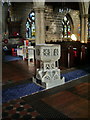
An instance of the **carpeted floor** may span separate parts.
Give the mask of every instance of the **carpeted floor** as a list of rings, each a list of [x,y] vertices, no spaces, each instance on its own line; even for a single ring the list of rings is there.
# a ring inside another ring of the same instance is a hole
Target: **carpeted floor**
[[[76,70],[63,74],[62,75],[64,78],[65,76],[65,82],[66,82],[77,79],[78,78],[82,77],[89,74],[90,72],[90,68],[89,68],[85,70],[82,69]]]
[[[34,83],[25,83],[21,85],[16,85],[16,86],[5,89],[2,91],[2,97],[3,97],[2,101],[3,103],[11,100],[17,99],[24,96],[32,94],[38,92],[42,90],[43,90],[45,89],[39,86]],[[90,68],[86,68],[85,70],[79,69],[80,70],[75,70],[61,75],[65,77],[65,82],[66,82],[77,79],[78,78],[85,76],[89,74]]]
[[[5,89],[2,91],[2,100],[3,104],[5,102],[7,102],[11,100],[17,99],[21,97],[35,93],[40,91],[44,89],[45,88],[43,88],[39,86],[34,83],[24,83],[26,84],[19,85]]]
[[[39,94],[30,95],[26,96],[21,99],[21,98],[13,100],[11,100],[7,102],[2,104],[2,115],[3,119],[1,120],[28,120],[32,119],[33,120],[50,120],[46,118],[55,119],[61,118],[59,119],[62,120],[71,120],[71,117],[68,115],[64,115],[67,113],[58,112],[58,110],[54,109],[52,106],[45,104],[46,103],[41,100],[44,98],[48,98],[53,95],[54,96],[60,92],[61,92],[64,88],[66,92],[66,87],[67,88],[70,88],[68,89],[67,90],[67,92],[72,92],[73,95],[74,93],[77,97],[81,97],[84,101],[88,100],[88,83],[80,84],[79,82],[80,80],[74,80],[69,83],[63,85],[63,86],[58,87],[45,91],[37,93]],[[77,108],[78,111],[75,112],[71,111],[74,115],[78,113],[78,115],[84,116],[87,108],[85,102],[82,102],[82,104],[81,108]],[[72,104],[78,102],[78,106],[80,102],[80,106],[81,104],[81,102],[75,98],[75,101],[72,100]],[[68,106],[67,107],[65,102],[64,107],[66,110],[71,104],[71,102],[68,102]],[[62,105],[60,101],[62,100],[58,97],[53,99],[58,100],[61,105]],[[81,82],[83,81],[83,82],[87,80],[88,76],[86,76],[84,80],[81,78]],[[72,98],[71,96],[70,99],[65,99],[67,100],[71,100]],[[22,84],[22,86],[23,88],[25,84]],[[69,107],[67,112],[70,111]],[[75,86],[73,87],[69,87],[73,85]],[[83,111],[84,114],[82,114],[82,109]],[[75,85],[75,81],[76,81],[76,84],[78,85]],[[68,84],[70,85],[67,87],[67,84]],[[21,86],[16,86],[17,88]],[[72,84],[71,82],[72,82],[74,83]],[[65,97],[67,95],[66,93]],[[54,103],[57,104],[57,102]],[[8,89],[3,89],[6,90]],[[51,101],[52,102],[53,98]],[[63,98],[63,100],[62,103],[64,100]],[[75,106],[77,107],[76,104]],[[73,107],[72,109],[74,110]],[[18,92],[20,92],[19,90]],[[15,93],[14,94],[15,96]]]
[[[45,89],[39,86],[34,83],[25,83],[21,85],[17,85],[13,87],[8,87],[10,88],[3,89],[2,94],[2,99],[3,97],[2,102],[4,103],[12,100],[17,99],[21,97],[30,95],[37,92],[44,90]],[[79,69],[69,72],[62,74],[60,75],[63,76],[65,77],[65,82],[71,81],[84,76],[88,75],[90,72],[90,67],[89,66],[83,69]],[[7,55],[4,57],[4,61],[8,62],[7,61],[19,60],[23,59],[20,57]]]
[[[14,56],[9,55],[5,55],[3,58],[4,63],[5,62],[18,60],[22,60],[22,57]]]

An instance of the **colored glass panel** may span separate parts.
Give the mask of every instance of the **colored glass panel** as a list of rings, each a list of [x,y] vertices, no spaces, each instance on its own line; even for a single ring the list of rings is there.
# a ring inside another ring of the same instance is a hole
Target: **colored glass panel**
[[[88,25],[88,38],[90,38],[90,22]]]
[[[62,23],[63,27],[62,28],[62,35],[63,33],[62,37],[64,38],[68,38],[69,37],[70,39],[71,32],[71,28],[70,23],[67,17],[68,16],[64,16]]]
[[[81,31],[80,27],[80,23],[78,26],[78,36],[80,36],[80,29]]]
[[[26,23],[26,38],[35,38],[35,13],[32,11],[28,16]]]
[[[67,17],[65,15],[64,17],[64,21],[67,21]]]

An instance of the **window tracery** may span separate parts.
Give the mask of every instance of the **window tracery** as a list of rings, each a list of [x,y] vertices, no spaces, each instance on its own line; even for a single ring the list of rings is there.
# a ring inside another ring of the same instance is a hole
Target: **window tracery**
[[[62,30],[62,38],[70,38],[71,32],[71,27],[69,19],[68,20],[67,16],[64,16],[62,23],[62,27],[63,25]]]

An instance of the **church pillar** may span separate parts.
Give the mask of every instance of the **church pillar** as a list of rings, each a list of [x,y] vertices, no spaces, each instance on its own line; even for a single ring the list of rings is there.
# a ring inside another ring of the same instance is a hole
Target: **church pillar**
[[[41,17],[41,43],[45,43],[45,23],[44,12],[44,8],[40,11]]]
[[[85,15],[84,22],[84,42],[87,43],[88,39],[88,15]]]
[[[87,43],[88,35],[88,15],[82,15],[81,18],[81,43]]]
[[[39,8],[41,7],[34,7],[35,13],[35,17],[36,31],[36,44],[44,44],[45,42],[45,28],[44,15],[44,7]]]
[[[80,39],[81,43],[84,43],[84,16],[81,16],[81,38]]]
[[[36,42],[35,40],[36,44],[40,44],[40,12],[38,8],[34,8],[35,12],[35,19],[36,31],[35,35],[36,39]]]
[[[6,3],[4,3],[2,7],[2,37],[4,37],[7,35],[5,33],[9,32],[8,31],[7,21],[8,9],[8,4]],[[6,38],[4,38],[4,39],[5,39]]]

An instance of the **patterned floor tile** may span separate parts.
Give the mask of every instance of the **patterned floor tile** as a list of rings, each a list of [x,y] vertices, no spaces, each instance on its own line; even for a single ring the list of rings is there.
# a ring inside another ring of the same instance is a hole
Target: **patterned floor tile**
[[[12,101],[11,101],[7,103],[4,103],[2,109],[2,120],[31,120],[29,119],[35,120],[33,119],[38,120],[44,120],[44,119],[31,105],[27,104],[24,100],[20,99]]]

